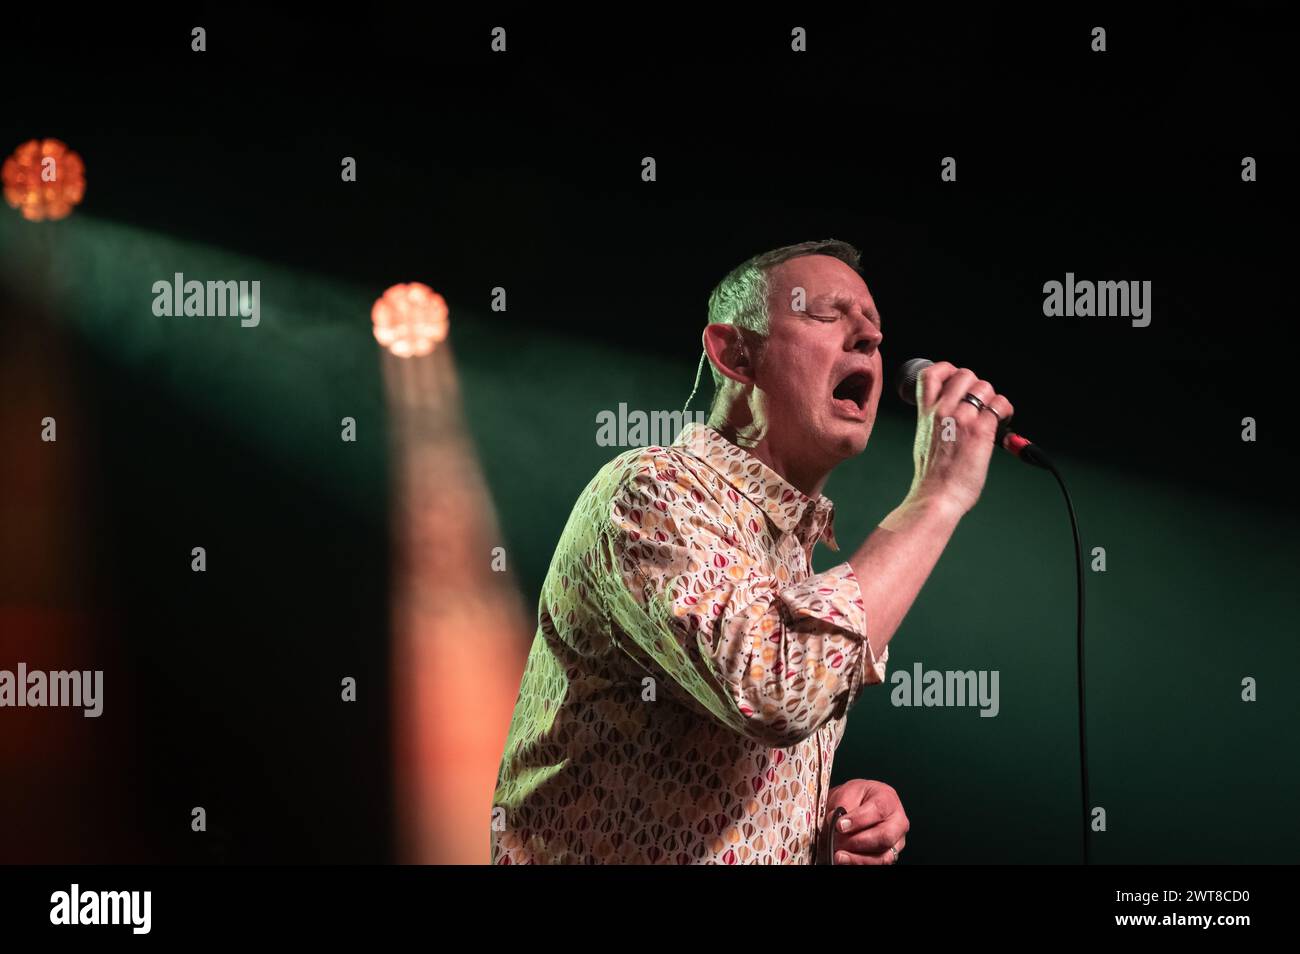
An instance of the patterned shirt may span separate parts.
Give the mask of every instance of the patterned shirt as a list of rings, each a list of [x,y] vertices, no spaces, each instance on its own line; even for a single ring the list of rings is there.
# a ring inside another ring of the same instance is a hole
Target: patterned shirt
[[[499,770],[492,818],[491,855],[493,864],[713,863],[813,864],[826,809],[832,762],[848,713],[866,685],[883,682],[889,650],[876,659],[865,636],[866,620],[859,583],[849,563],[812,575],[810,552],[819,539],[836,551],[831,500],[808,497],[758,459],[707,426],[691,423],[670,447],[642,447],[623,453],[601,469],[584,491],[568,520],[544,583],[537,626]]]

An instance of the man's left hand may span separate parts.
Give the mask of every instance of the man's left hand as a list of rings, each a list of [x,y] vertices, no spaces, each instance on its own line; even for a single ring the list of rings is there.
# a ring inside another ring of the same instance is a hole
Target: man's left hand
[[[838,820],[834,834],[834,863],[838,865],[873,864],[894,864],[904,847],[910,825],[897,793],[891,786],[879,781],[858,779],[833,787],[828,794],[827,819],[832,816],[837,806],[843,806],[848,812]]]

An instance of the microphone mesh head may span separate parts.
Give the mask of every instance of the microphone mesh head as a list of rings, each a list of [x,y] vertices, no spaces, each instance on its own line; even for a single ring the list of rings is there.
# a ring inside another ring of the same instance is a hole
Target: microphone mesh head
[[[897,380],[897,391],[901,400],[910,405],[915,406],[917,402],[916,397],[916,390],[917,382],[922,371],[933,364],[931,360],[923,358],[914,358],[904,363],[899,370]]]

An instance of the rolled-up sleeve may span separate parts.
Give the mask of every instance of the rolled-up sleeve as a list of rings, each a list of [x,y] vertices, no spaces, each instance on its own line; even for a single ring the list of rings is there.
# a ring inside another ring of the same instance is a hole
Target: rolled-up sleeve
[[[888,651],[876,659],[865,636],[867,623],[859,582],[848,562],[795,582],[787,568],[773,565],[745,547],[746,536],[688,475],[645,463],[629,470],[615,493],[602,537],[598,573],[614,639],[648,669],[666,679],[669,692],[745,736],[779,747],[793,746],[852,705],[866,685],[883,682]]]

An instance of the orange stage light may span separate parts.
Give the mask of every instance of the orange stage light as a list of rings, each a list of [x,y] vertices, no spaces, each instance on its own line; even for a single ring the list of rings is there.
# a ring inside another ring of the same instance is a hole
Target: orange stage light
[[[42,140],[31,140],[21,145],[6,159],[0,172],[6,201],[30,221],[57,220],[66,217],[83,198],[85,190],[84,164],[80,156],[58,139],[49,138]]]
[[[424,284],[416,282],[391,286],[376,302],[371,310],[375,339],[397,357],[426,356],[448,335],[448,306],[443,297]]]

